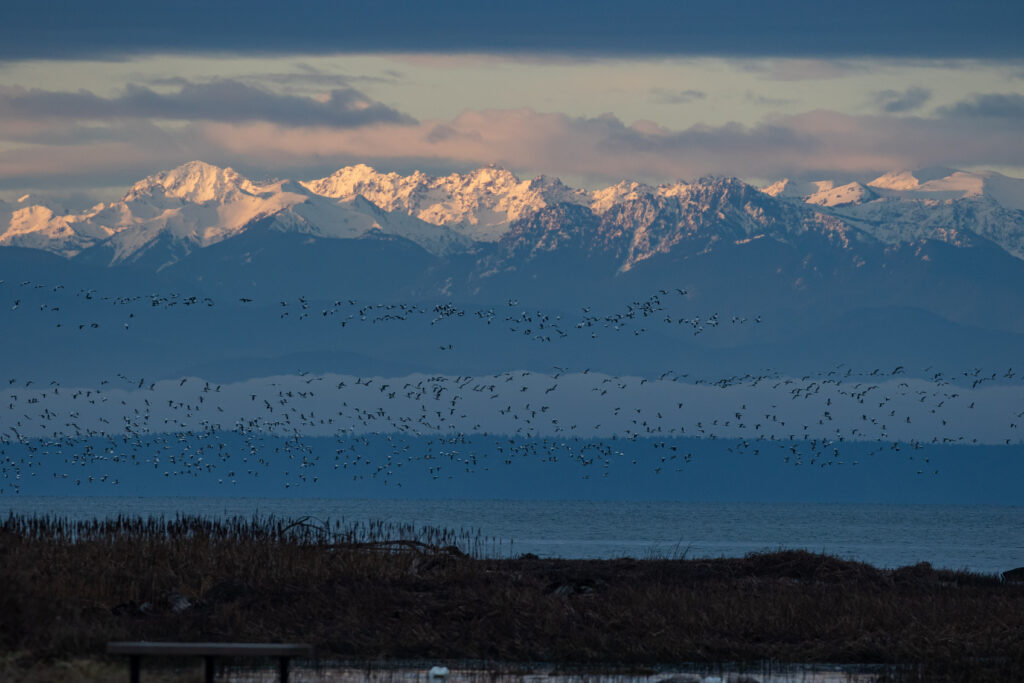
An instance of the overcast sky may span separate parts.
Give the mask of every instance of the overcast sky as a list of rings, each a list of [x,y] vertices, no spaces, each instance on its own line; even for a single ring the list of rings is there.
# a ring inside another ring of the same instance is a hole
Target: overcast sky
[[[545,172],[579,185],[594,186],[624,178],[662,182],[714,174],[762,181],[781,177],[864,178],[889,170],[937,164],[998,170],[1024,177],[1024,53],[1018,31],[1024,24],[1024,3],[933,0],[927,2],[661,1],[479,2],[222,2],[124,3],[112,0],[84,3],[42,1],[0,9],[0,196],[39,191],[88,192],[107,198],[141,176],[193,159],[232,166],[254,177],[317,177],[349,163],[367,162],[383,170],[447,172],[496,162],[526,177]]]

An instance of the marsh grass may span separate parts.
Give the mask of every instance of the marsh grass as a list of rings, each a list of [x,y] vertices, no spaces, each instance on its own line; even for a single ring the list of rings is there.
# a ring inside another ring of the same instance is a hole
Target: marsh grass
[[[726,559],[685,559],[685,551],[648,559],[568,560],[501,556],[497,545],[477,533],[383,523],[357,524],[303,519],[237,518],[216,521],[195,517],[167,519],[120,518],[87,522],[11,515],[0,526],[0,652],[21,664],[100,657],[110,640],[310,642],[321,656],[352,661],[426,660],[504,662],[557,662],[566,667],[657,667],[679,662],[823,662],[880,664],[891,668],[890,680],[1024,680],[1024,586],[1001,583],[996,576],[935,569],[926,563],[890,570],[805,551],[779,551]]]
[[[39,660],[21,653],[9,653],[0,657],[0,679],[6,683],[108,683],[114,681],[123,681],[127,679],[127,668],[125,662],[106,661],[93,657],[80,657],[58,660]],[[144,679],[149,683],[200,683],[204,680],[201,665],[183,666],[179,662],[177,666],[158,669],[148,668]]]

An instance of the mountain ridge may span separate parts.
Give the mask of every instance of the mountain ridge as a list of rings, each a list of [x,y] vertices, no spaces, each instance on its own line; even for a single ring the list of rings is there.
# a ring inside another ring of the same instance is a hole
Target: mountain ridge
[[[654,186],[627,180],[596,190],[575,189],[548,175],[523,181],[507,169],[491,166],[445,176],[431,176],[417,170],[409,175],[382,173],[362,163],[314,180],[254,182],[232,169],[195,161],[147,177],[131,185],[122,199],[75,211],[50,202],[0,203],[0,246],[22,246],[50,251],[71,258],[105,243],[111,265],[137,261],[135,253],[149,249],[161,234],[169,233],[177,255],[170,255],[165,265],[192,251],[238,235],[256,222],[276,215],[278,228],[350,240],[373,230],[402,236],[438,256],[502,240],[514,223],[560,203],[583,206],[600,216],[647,197],[709,205],[708,188],[735,192],[754,187],[738,180],[705,179]],[[803,204],[825,217],[816,220],[857,229],[891,245],[931,238],[957,243],[958,235],[971,232],[991,240],[1016,257],[1024,259],[1024,181],[989,171],[967,172],[944,167],[911,171],[893,171],[866,182],[818,181],[800,183],[785,179],[759,189],[762,194],[788,204]],[[631,257],[627,267],[644,258],[642,254]]]
[[[82,250],[111,239],[116,245],[112,264],[128,259],[158,232],[167,231],[197,249],[238,234],[250,222],[275,214],[299,214],[283,222],[291,226],[310,225],[324,232],[324,223],[339,220],[324,209],[324,199],[348,201],[361,197],[388,214],[401,215],[453,231],[432,233],[426,226],[403,221],[413,240],[435,253],[500,240],[513,222],[557,203],[583,204],[601,215],[622,203],[644,196],[685,197],[710,179],[653,186],[626,180],[594,191],[569,188],[558,179],[545,176],[523,181],[506,169],[488,166],[463,174],[433,177],[418,171],[406,176],[379,172],[364,164],[346,167],[318,180],[254,182],[231,169],[195,161],[142,179],[131,186],[121,200],[74,212],[44,204],[0,206],[0,218],[12,211],[0,238],[0,244],[41,248],[72,257]],[[948,214],[962,207],[964,200],[991,204],[967,213],[989,216],[977,232],[995,241],[1019,258],[1024,256],[1024,216],[1015,215],[1024,205],[1024,182],[992,172],[970,173],[951,170],[944,178],[935,173],[892,172],[867,183],[838,184],[830,180],[799,184],[784,180],[763,188],[764,194],[785,201],[801,201],[859,226],[883,223],[890,227],[872,231],[884,241],[900,242],[910,223],[921,225],[921,209],[933,210],[940,217],[913,233],[914,239],[949,224]],[[1007,223],[1008,215],[1014,228],[1009,233],[994,226]],[[350,207],[363,214],[372,214],[364,204]],[[364,229],[384,229],[370,219]],[[960,230],[969,229],[960,219],[954,226]]]
[[[828,180],[800,183],[785,179],[763,188],[767,194],[785,201],[813,205],[886,243],[895,245],[930,238],[957,244],[973,233],[992,241],[1018,259],[1024,259],[1024,180],[1009,177],[993,171],[968,172],[944,167],[931,167],[912,171],[893,171],[863,183],[853,182],[840,185]]]

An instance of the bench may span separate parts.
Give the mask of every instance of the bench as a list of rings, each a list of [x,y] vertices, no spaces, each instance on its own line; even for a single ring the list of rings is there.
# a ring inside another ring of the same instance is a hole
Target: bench
[[[148,642],[111,642],[107,644],[107,654],[129,655],[130,677],[131,683],[140,683],[140,660],[143,655],[154,656],[202,656],[205,660],[205,683],[214,683],[214,665],[216,657],[277,657],[279,664],[278,668],[281,683],[288,683],[289,663],[291,657],[312,657],[314,648],[307,644],[218,643]]]

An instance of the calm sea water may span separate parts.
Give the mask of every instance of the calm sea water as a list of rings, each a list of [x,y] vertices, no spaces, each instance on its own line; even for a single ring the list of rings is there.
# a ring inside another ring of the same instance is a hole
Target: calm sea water
[[[647,557],[730,557],[763,550],[800,548],[868,562],[880,567],[895,567],[926,561],[938,567],[993,573],[1024,565],[1024,507],[994,506],[648,502],[460,500],[389,500],[156,497],[0,497],[0,512],[53,514],[74,519],[116,516],[120,514],[173,516],[184,513],[212,517],[266,515],[352,521],[377,520],[478,531],[494,540],[495,551],[505,555],[531,552],[541,556],[574,558]]]

